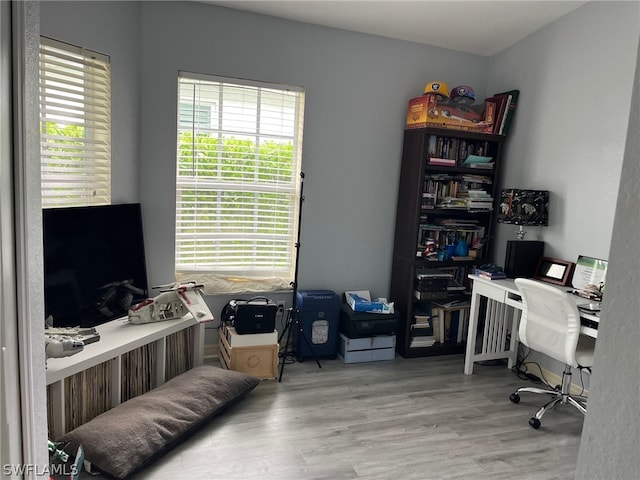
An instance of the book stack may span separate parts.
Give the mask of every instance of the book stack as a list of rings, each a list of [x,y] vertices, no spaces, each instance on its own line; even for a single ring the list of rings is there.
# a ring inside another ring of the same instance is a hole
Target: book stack
[[[464,199],[466,208],[478,210],[493,210],[493,197],[485,191],[480,189],[468,189],[458,191],[457,198]]]
[[[443,197],[438,200],[437,208],[457,208],[459,209],[466,208],[466,204],[465,200],[457,197],[446,196],[448,197]]]
[[[492,156],[483,156],[479,155],[469,154],[461,165],[464,167],[489,170],[493,169],[495,163]]]
[[[419,300],[430,300],[447,298],[448,294],[448,285],[449,281],[453,280],[453,275],[442,270],[438,269],[427,268],[417,271],[415,284],[414,297]],[[415,315],[416,320],[420,319],[424,317],[429,317],[428,313],[419,314],[416,310]],[[416,324],[421,323],[416,321]]]
[[[436,204],[436,194],[434,193],[423,193],[422,196],[421,209],[434,209]]]
[[[414,317],[415,323],[411,325],[411,329],[412,339],[410,345],[411,348],[416,347],[431,347],[436,341],[434,334],[432,321],[430,315],[417,313]]]
[[[502,279],[506,278],[506,274],[501,267],[494,265],[489,266],[483,266],[476,268],[475,272],[479,277],[488,279],[493,280]]]

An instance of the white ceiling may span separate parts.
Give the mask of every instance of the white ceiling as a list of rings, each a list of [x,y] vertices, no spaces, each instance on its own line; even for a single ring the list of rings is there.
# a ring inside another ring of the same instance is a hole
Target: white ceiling
[[[532,33],[588,2],[585,1],[556,1],[552,0],[532,1],[521,0],[501,1],[469,0],[427,0],[405,1],[349,0],[328,1],[298,0],[281,1],[201,0],[207,3],[279,17],[292,20],[441,47],[458,51],[487,56],[496,54]]]

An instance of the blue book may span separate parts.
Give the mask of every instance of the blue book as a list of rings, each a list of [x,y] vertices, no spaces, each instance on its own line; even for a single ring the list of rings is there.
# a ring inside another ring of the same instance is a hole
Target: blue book
[[[457,343],[458,333],[459,324],[460,310],[452,310],[450,313],[451,317],[450,322],[449,336],[449,340],[453,343]]]

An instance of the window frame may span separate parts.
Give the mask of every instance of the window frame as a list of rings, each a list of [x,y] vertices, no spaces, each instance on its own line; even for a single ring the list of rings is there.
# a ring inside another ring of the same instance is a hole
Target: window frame
[[[40,36],[39,69],[41,170],[42,208],[111,204],[111,65],[109,56],[47,37]]]
[[[296,247],[299,229],[299,214],[302,185],[302,144],[305,94],[303,88],[257,81],[199,74],[181,71],[178,76],[177,113],[175,264],[177,281],[194,280],[205,284],[205,291],[212,293],[264,292],[291,288],[297,257]],[[213,220],[206,225],[201,206],[192,209],[192,220],[199,223],[190,234],[192,261],[187,261],[187,246],[185,196],[188,188],[192,188],[201,203],[205,192],[211,196],[211,207],[206,210]],[[199,112],[204,104],[211,105],[212,119],[209,128],[200,125],[201,118],[194,115],[190,127],[185,128],[183,110],[187,92],[180,87],[187,85],[193,89],[193,102],[189,112]],[[272,230],[265,235],[257,232],[272,220]],[[200,145],[200,138],[208,138],[214,146],[209,149]],[[190,161],[195,175],[190,177],[182,165]],[[270,130],[272,118],[281,130],[279,135]],[[237,163],[240,173],[224,170]],[[267,101],[278,98],[283,104],[276,107]],[[266,164],[276,169],[274,174],[265,173]],[[251,221],[255,226],[255,233],[248,232]],[[267,146],[277,145],[272,156]],[[267,113],[272,113],[271,108],[278,112],[267,120]],[[236,204],[226,198],[236,194]],[[205,170],[204,162],[210,162],[209,170]],[[252,241],[255,246],[252,252],[248,246]],[[187,149],[181,139],[188,138]],[[286,229],[282,222],[286,211]],[[237,146],[228,142],[238,141]]]

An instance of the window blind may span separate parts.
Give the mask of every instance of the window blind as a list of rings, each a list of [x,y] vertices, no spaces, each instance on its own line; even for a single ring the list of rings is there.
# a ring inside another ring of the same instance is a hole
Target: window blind
[[[40,51],[40,112],[42,207],[71,206],[98,204],[109,204],[111,200],[111,73],[110,60],[108,56],[41,36]]]
[[[300,176],[304,99],[304,92],[299,88],[234,79],[199,75],[181,72],[179,76],[176,226],[176,276],[179,281],[190,280],[202,281],[217,293],[231,293],[241,291],[266,291],[289,287],[294,272],[301,184]]]

